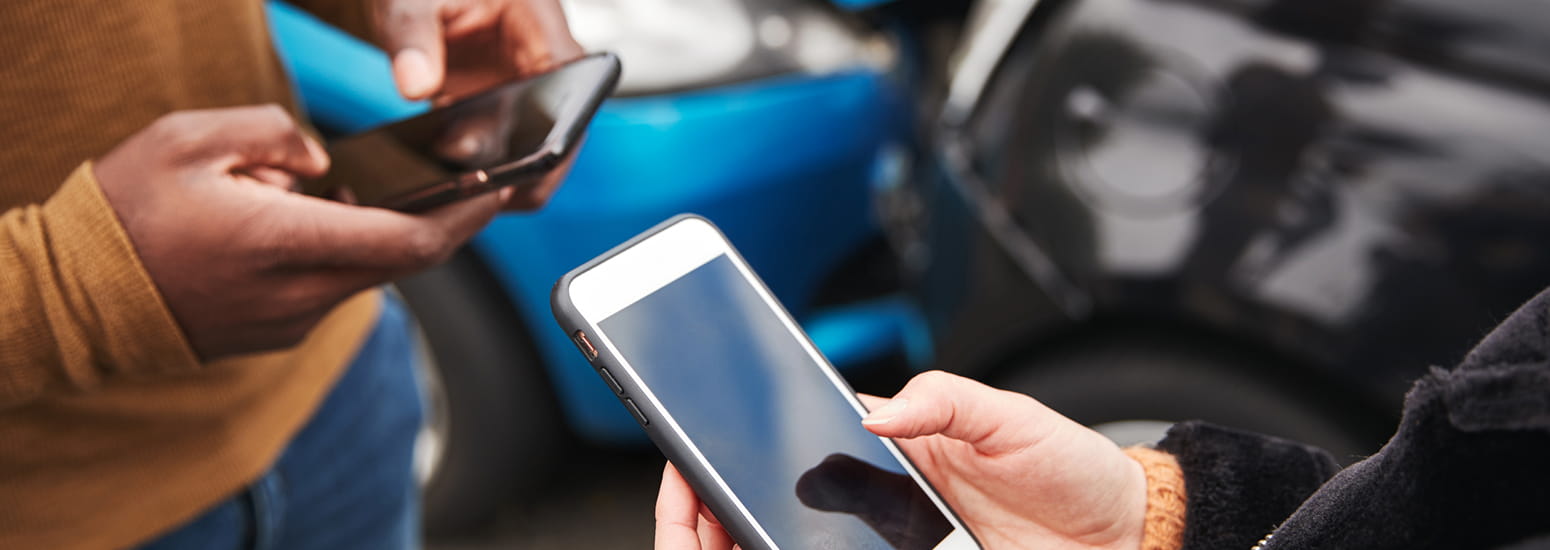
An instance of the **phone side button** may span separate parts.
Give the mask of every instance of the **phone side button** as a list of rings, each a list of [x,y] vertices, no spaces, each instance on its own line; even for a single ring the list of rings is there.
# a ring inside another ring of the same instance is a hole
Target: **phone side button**
[[[597,370],[607,384],[616,394],[621,395],[624,393],[622,388],[618,382],[606,368],[601,367]]]
[[[622,401],[636,419],[642,426],[649,426],[649,421],[637,406],[632,399],[626,398]]]
[[[599,354],[595,346],[590,341],[583,330],[577,330],[570,335],[572,340],[589,362],[597,359]]]

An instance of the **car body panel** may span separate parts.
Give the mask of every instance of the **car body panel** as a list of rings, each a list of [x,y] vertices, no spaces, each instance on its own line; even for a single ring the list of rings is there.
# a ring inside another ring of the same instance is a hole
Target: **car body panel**
[[[914,194],[923,211],[888,221],[891,233],[927,258],[914,260],[916,296],[932,328],[943,367],[981,373],[1038,344],[1100,319],[1121,317],[1202,329],[1303,361],[1387,404],[1396,403],[1409,381],[1430,365],[1452,365],[1485,331],[1550,281],[1550,83],[1542,48],[1550,23],[1529,1],[1494,0],[1490,7],[1442,2],[1282,2],[1219,0],[1087,0],[1045,5],[1005,55],[972,116],[963,125],[942,127]]]

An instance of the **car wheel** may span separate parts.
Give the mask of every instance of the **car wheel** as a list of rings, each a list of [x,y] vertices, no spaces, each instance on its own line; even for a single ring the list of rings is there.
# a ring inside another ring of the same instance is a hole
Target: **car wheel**
[[[465,248],[447,262],[396,284],[415,316],[428,351],[421,365],[427,417],[416,447],[416,475],[421,484],[424,528],[429,536],[461,534],[485,525],[513,494],[531,494],[554,471],[569,442],[551,384],[526,329],[504,291],[476,256]]]
[[[1268,355],[1210,345],[1201,339],[1122,334],[1105,334],[1081,339],[1023,358],[990,379],[993,385],[1031,395],[1052,408],[1107,435],[1121,445],[1147,444],[1159,441],[1174,422],[1193,419],[1309,443],[1329,451],[1344,464],[1376,451],[1392,427],[1392,418],[1349,397],[1305,372],[1303,377]]]

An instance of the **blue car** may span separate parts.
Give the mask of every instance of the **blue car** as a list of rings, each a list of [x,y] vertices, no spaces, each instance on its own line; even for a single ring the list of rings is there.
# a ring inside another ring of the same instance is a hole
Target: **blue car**
[[[574,32],[588,49],[617,51],[625,64],[618,95],[605,104],[593,122],[567,181],[540,212],[502,215],[446,264],[397,285],[419,320],[428,352],[423,360],[429,420],[416,453],[425,495],[426,528],[432,533],[460,531],[482,522],[511,493],[535,486],[580,442],[609,445],[644,445],[644,434],[552,321],[547,302],[551,285],[563,273],[670,215],[697,212],[721,227],[834,363],[843,370],[884,357],[908,357],[915,366],[928,362],[925,327],[902,301],[876,289],[888,286],[855,274],[891,269],[870,204],[873,187],[897,185],[911,152],[910,64],[900,36],[868,25],[853,11],[873,2],[824,3],[811,0],[569,0],[564,3]],[[270,16],[278,47],[287,61],[312,120],[327,136],[352,133],[423,111],[427,105],[403,101],[393,88],[386,55],[283,3],[271,3]]]

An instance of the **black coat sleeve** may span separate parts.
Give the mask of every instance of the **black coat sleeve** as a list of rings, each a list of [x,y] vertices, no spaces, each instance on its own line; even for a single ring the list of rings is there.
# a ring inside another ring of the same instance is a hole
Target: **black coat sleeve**
[[[1513,314],[1479,344],[1455,370],[1436,369],[1416,382],[1407,397],[1399,430],[1380,452],[1346,469],[1321,488],[1277,530],[1267,549],[1401,549],[1542,548],[1550,531],[1550,293],[1542,293]]]
[[[1176,456],[1184,475],[1187,505],[1183,550],[1248,549],[1278,525],[1322,484],[1339,470],[1339,466],[1329,454],[1317,448],[1295,442],[1192,421],[1175,425],[1157,447]]]
[[[1178,456],[1188,490],[1185,550],[1247,549],[1274,528],[1263,550],[1428,549],[1541,549],[1550,546],[1550,435],[1550,291],[1546,291],[1522,307],[1482,341],[1455,370],[1436,369],[1416,382],[1407,397],[1401,424],[1393,437],[1378,453],[1336,474],[1335,463],[1328,455],[1304,445],[1195,423],[1177,425],[1158,447]]]

